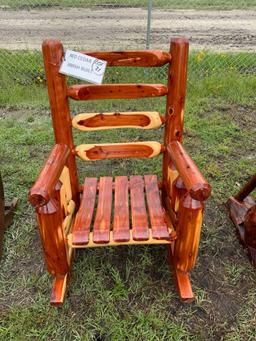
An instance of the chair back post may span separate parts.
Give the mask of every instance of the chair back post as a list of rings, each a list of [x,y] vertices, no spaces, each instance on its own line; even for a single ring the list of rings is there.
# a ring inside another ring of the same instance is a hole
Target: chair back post
[[[189,44],[188,40],[185,38],[175,38],[171,40],[170,47],[171,61],[168,72],[168,88],[166,104],[166,119],[164,135],[164,145],[167,146],[171,141],[176,140],[182,142],[183,133],[184,113],[186,91],[187,71]],[[163,200],[164,198],[166,189],[170,195],[171,193],[171,188],[173,184],[168,184],[168,179],[172,178],[175,180],[176,176],[169,174],[172,168],[175,173],[175,166],[170,167],[170,160],[168,153],[164,153],[163,160]]]
[[[67,92],[66,77],[58,72],[64,55],[62,43],[58,40],[45,40],[42,45],[45,69],[51,112],[56,144],[64,144],[68,145],[71,151],[74,149],[71,120]],[[74,154],[70,153],[67,162],[67,166],[69,170],[70,174],[72,193],[72,197],[78,208],[79,202],[79,187],[76,163]]]

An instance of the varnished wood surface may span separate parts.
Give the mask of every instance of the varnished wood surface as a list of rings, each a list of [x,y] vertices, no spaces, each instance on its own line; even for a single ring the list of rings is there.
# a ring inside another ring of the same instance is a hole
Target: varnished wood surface
[[[152,238],[152,232],[150,227],[148,230],[148,239],[146,240],[136,240],[134,239],[132,234],[132,230],[130,228],[130,237],[129,241],[119,242],[121,241],[115,241],[113,236],[113,232],[111,229],[109,236],[109,241],[106,245],[106,243],[95,243],[93,240],[93,232],[90,232],[89,237],[89,241],[88,243],[84,245],[80,245],[74,244],[72,242],[72,234],[69,234],[67,238],[68,244],[72,249],[93,248],[102,247],[106,247],[132,245],[169,245],[174,242],[175,238],[175,232],[171,229],[173,228],[169,228],[169,233],[170,237],[169,240],[165,239],[158,239]]]
[[[84,84],[80,85],[73,85],[67,89],[67,96],[75,100],[85,100],[108,99],[130,99],[135,98],[156,97],[163,96],[167,94],[167,87],[161,84],[105,84],[101,85]]]
[[[147,204],[148,209],[150,218],[152,233],[153,238],[158,239],[162,239],[164,238],[169,239],[170,237],[165,219],[165,214],[162,205],[160,201],[159,191],[157,183],[157,179],[156,175],[145,175],[144,177],[146,194]]]
[[[84,182],[83,194],[80,207],[76,217],[72,233],[73,233],[73,244],[84,244],[88,243],[89,239],[89,235],[94,209],[96,197],[97,187],[97,178],[86,178]]]
[[[211,192],[211,187],[205,179],[201,173],[196,165],[187,153],[182,145],[177,141],[171,141],[167,147],[167,152],[174,163],[178,171],[180,176],[184,183],[192,198],[200,201],[204,201],[210,196]]]
[[[53,166],[49,166],[53,174],[49,176],[45,170],[45,181],[41,175],[42,184],[32,196],[32,201],[36,208],[40,232],[47,266],[50,273],[55,276],[51,301],[54,304],[62,304],[66,288],[66,279],[70,269],[73,248],[151,244],[166,244],[174,249],[174,273],[181,299],[189,301],[193,295],[189,279],[189,272],[194,266],[198,249],[203,213],[203,202],[210,194],[210,187],[180,144],[182,140],[186,87],[188,48],[188,41],[182,38],[172,40],[170,54],[162,51],[90,52],[98,58],[107,59],[109,66],[160,66],[170,62],[168,73],[168,86],[160,84],[133,84],[75,85],[67,88],[65,76],[58,73],[63,56],[63,48],[61,42],[54,40],[45,41],[43,45],[44,60],[56,144],[66,144],[71,152],[64,162],[52,160]],[[164,146],[154,141],[108,144],[86,144],[74,147],[72,132],[72,121],[69,110],[68,97],[77,100],[126,99],[165,96],[167,99],[165,120],[157,112],[107,113],[92,113],[86,116],[76,116],[73,121],[73,125],[82,130],[94,130],[130,127],[143,129],[158,128],[165,122]],[[75,160],[75,154],[86,160],[97,160],[116,157],[152,157],[164,151],[163,166],[163,179],[160,191],[156,177],[152,175],[146,176],[118,177],[114,180],[110,177],[91,180],[87,178],[83,187],[82,203],[79,210],[80,197]],[[186,189],[173,186],[178,185],[177,172],[183,181]],[[73,226],[73,215],[75,208],[79,209],[77,215],[75,224]],[[165,210],[160,199],[160,192],[162,193]],[[65,165],[68,172],[60,173]],[[175,225],[176,231],[172,230],[172,221]],[[71,232],[66,236],[71,225]],[[59,175],[62,183],[60,187]]]
[[[68,99],[66,95],[67,90],[66,77],[58,72],[64,55],[62,43],[58,40],[51,40],[45,40],[42,45],[42,49],[44,61],[45,71],[47,82],[48,93],[52,117],[52,121],[56,144],[67,144],[72,151],[74,147],[72,132],[72,128],[70,124],[71,119]],[[71,179],[72,197],[78,207],[79,204],[79,188],[76,163],[75,162],[75,155],[69,154],[67,162],[67,167],[69,168]]]
[[[68,215],[68,206],[70,202],[72,199],[72,192],[70,175],[69,170],[65,165],[64,167],[61,174],[59,178],[60,184],[61,182],[60,194],[60,198],[59,198],[61,206],[64,211],[65,215]]]
[[[176,231],[177,233],[177,239],[175,242],[174,256],[176,268],[181,271],[186,272],[191,271],[195,264],[197,256],[199,243],[200,239],[201,229],[203,217],[204,204],[200,201],[194,200],[188,192],[182,201],[180,205],[179,212],[179,219]]]
[[[29,200],[32,205],[37,206],[42,206],[46,204],[50,199],[51,195],[55,189],[55,186],[59,178],[65,164],[66,164],[70,151],[68,146],[64,144],[56,144],[52,150],[38,178],[33,186],[29,192]]]
[[[112,205],[112,177],[101,177],[99,181],[99,194],[96,215],[93,228],[93,239],[94,243],[108,243],[110,236],[111,211]]]
[[[39,228],[43,248],[45,257],[46,264],[49,272],[54,276],[67,274],[69,270],[68,257],[62,224],[63,222],[63,216],[60,205],[56,199],[51,199],[43,206],[39,207],[36,209]]]
[[[187,73],[188,59],[189,43],[187,39],[183,38],[176,38],[171,40],[170,52],[172,56],[172,61],[169,67],[168,76],[168,90],[166,108],[166,115],[167,123],[165,131],[165,144],[167,144],[171,141],[175,140],[182,141],[184,118],[185,101],[186,91]]]
[[[184,272],[177,269],[175,262],[174,255],[174,244],[172,244],[168,246],[168,255],[170,267],[173,273],[176,285],[180,299],[185,302],[188,303],[192,302],[194,297],[190,280],[188,272]]]
[[[71,235],[73,247],[85,247],[89,242],[92,248],[94,244],[110,244],[110,233],[112,231],[113,243],[132,243],[135,241],[146,241],[150,238],[156,240],[172,240],[169,230],[173,225],[165,220],[166,214],[161,203],[157,177],[153,175],[146,176],[132,176],[129,178],[125,176],[118,176],[113,179],[110,177],[103,177],[98,180],[95,178],[86,178],[84,184],[81,206],[77,214]],[[93,239],[90,242],[90,232]]]
[[[107,67],[114,66],[133,66],[148,67],[152,67],[163,66],[171,61],[171,55],[168,53],[161,50],[139,50],[133,51],[134,50],[126,51],[82,51],[83,54],[89,55],[93,57],[107,61]]]
[[[83,131],[89,131],[110,129],[123,128],[151,129],[155,129],[160,127],[163,123],[164,119],[160,115],[158,112],[113,112],[111,113],[82,113],[77,115],[72,119],[72,123],[73,127]]]
[[[160,143],[153,141],[145,141],[143,142],[117,143],[107,144],[84,144],[80,145],[75,148],[76,154],[83,160],[91,161],[95,160],[115,158],[133,158],[131,157],[140,158],[150,158],[156,156],[160,154],[162,150],[162,146]]]
[[[62,304],[64,301],[65,294],[66,290],[67,282],[67,275],[62,275],[64,276],[59,275],[58,277],[57,275],[54,279],[51,295],[50,300],[50,304],[54,306],[58,306]]]
[[[187,190],[183,181],[181,177],[179,175],[173,183],[172,190],[172,207],[174,211],[174,212],[178,213],[179,211],[180,204],[182,201],[184,197],[187,192]]]
[[[130,176],[130,185],[131,207],[132,228],[133,240],[147,240],[149,237],[149,229],[148,220],[145,201],[144,192],[144,180],[142,176]]]
[[[130,241],[130,233],[129,210],[129,192],[128,194],[129,182],[128,177],[124,176],[115,177],[115,190],[114,209],[113,232],[113,237],[114,241],[119,242]]]
[[[172,60],[167,73],[168,89],[166,105],[166,118],[164,134],[164,143],[166,147],[170,141],[182,141],[183,132],[184,116],[186,89],[188,58],[189,43],[186,38],[175,38],[171,40],[170,49],[170,53],[172,56]],[[171,188],[168,188],[168,170],[171,161],[168,153],[165,153],[163,159],[163,183],[164,185],[162,193],[163,197],[167,195],[171,196]]]

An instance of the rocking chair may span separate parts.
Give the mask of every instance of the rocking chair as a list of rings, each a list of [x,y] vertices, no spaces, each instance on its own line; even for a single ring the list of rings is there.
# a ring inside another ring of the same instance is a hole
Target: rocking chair
[[[167,244],[170,259],[180,298],[190,302],[193,297],[189,274],[195,263],[197,255],[205,200],[210,196],[211,188],[187,153],[182,145],[184,105],[185,99],[189,41],[183,38],[172,39],[169,53],[158,50],[109,52],[86,52],[91,56],[108,61],[108,67],[115,66],[157,67],[169,64],[167,75],[168,86],[160,84],[131,84],[77,85],[67,86],[66,77],[58,72],[63,58],[63,46],[59,40],[45,40],[42,46],[55,139],[55,144],[37,180],[29,192],[29,200],[35,207],[47,268],[54,278],[50,302],[54,305],[62,304],[65,296],[67,280],[71,269],[73,251],[77,248],[90,248],[108,246],[154,244]],[[93,177],[85,178],[83,186],[79,186],[75,159],[77,156],[84,160],[96,160],[112,158],[126,158],[130,157],[151,158],[163,153],[162,178],[159,182],[155,175],[104,177],[97,178]],[[69,108],[69,98],[76,100],[119,99],[151,97],[166,96],[166,112],[163,117],[157,112],[137,112],[79,114],[71,118]],[[164,140],[163,144],[154,141],[112,144],[90,144],[74,145],[72,134],[72,127],[84,131],[119,128],[157,129],[164,124]]]

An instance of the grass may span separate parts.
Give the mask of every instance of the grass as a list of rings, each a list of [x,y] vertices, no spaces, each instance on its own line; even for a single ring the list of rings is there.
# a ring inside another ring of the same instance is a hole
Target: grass
[[[90,6],[92,7],[97,6],[120,7],[147,7],[148,3],[148,0],[129,0],[127,3],[122,0],[88,0],[84,1],[80,0],[13,0],[2,0],[1,3],[2,6],[7,6],[14,9],[31,8],[47,8],[59,6],[60,7],[86,7]],[[153,6],[155,7],[175,9],[219,9],[223,10],[240,9],[245,9],[256,8],[255,0],[245,0],[241,1],[227,0],[217,0],[213,2],[209,0],[188,0],[184,1],[172,0],[153,0]]]
[[[255,291],[256,275],[248,261],[245,252],[237,241],[233,225],[228,218],[223,204],[255,170],[255,104],[256,82],[255,76],[243,75],[238,64],[228,71],[221,56],[215,66],[216,70],[206,75],[204,70],[200,75],[198,63],[204,63],[211,55],[202,58],[192,54],[189,77],[185,121],[184,144],[213,187],[213,195],[207,205],[198,262],[192,274],[192,282],[196,298],[192,305],[184,305],[179,302],[167,264],[165,247],[135,247],[103,248],[77,252],[67,298],[63,307],[57,309],[48,307],[51,279],[44,267],[42,253],[33,210],[27,202],[27,194],[54,142],[43,73],[39,67],[37,56],[24,73],[13,74],[12,82],[1,74],[0,109],[0,164],[7,199],[18,195],[20,201],[14,222],[5,234],[5,246],[0,275],[0,340],[160,340],[254,340],[256,331],[255,307],[256,297]],[[161,158],[149,160],[109,160],[92,163],[78,163],[81,182],[84,175],[127,174],[161,173]],[[131,129],[86,134],[75,133],[76,143],[86,142],[125,141],[143,139],[161,140],[162,130],[142,132]],[[152,109],[153,100],[102,102],[96,107],[96,102],[79,104],[72,101],[72,112],[95,110],[119,110],[122,103],[124,110]],[[151,81],[155,78],[162,82],[163,69],[158,74],[129,69],[129,81]],[[119,80],[127,76],[127,70],[113,69],[106,75],[109,81]],[[156,102],[156,109],[164,112],[164,101],[160,100]],[[14,54],[11,56],[18,59],[22,55]],[[229,61],[236,55],[224,57]]]

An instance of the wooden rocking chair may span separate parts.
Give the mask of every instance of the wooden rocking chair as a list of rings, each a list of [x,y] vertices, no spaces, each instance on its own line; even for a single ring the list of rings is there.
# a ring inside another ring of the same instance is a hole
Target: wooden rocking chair
[[[171,41],[170,53],[158,50],[111,52],[91,52],[86,54],[107,61],[108,67],[119,66],[156,67],[168,64],[168,85],[154,84],[133,84],[75,85],[67,87],[65,76],[60,74],[59,70],[63,57],[63,47],[60,41],[45,40],[42,47],[56,144],[46,162],[37,180],[29,193],[29,200],[35,208],[48,271],[54,276],[51,298],[51,304],[58,305],[63,303],[67,280],[71,267],[73,249],[123,245],[162,244],[168,245],[170,260],[181,300],[191,301],[193,297],[189,276],[189,272],[194,266],[196,260],[203,216],[204,202],[210,195],[211,188],[182,146],[183,124],[187,71],[188,52],[189,44],[185,38],[176,38]],[[163,152],[163,168],[162,180],[158,181],[156,175],[102,177],[98,179],[94,177],[86,178],[83,185],[79,187],[75,157],[77,156],[84,160],[97,160],[111,158],[124,158],[131,157],[148,158],[156,156]],[[166,96],[166,113],[163,117],[157,112],[108,113],[80,114],[71,119],[69,107],[69,98],[76,100],[119,99],[151,97]],[[86,144],[74,146],[71,127],[86,131],[117,128],[133,128],[150,129],[157,128],[165,124],[164,143],[148,141],[144,142],[112,144]]]

